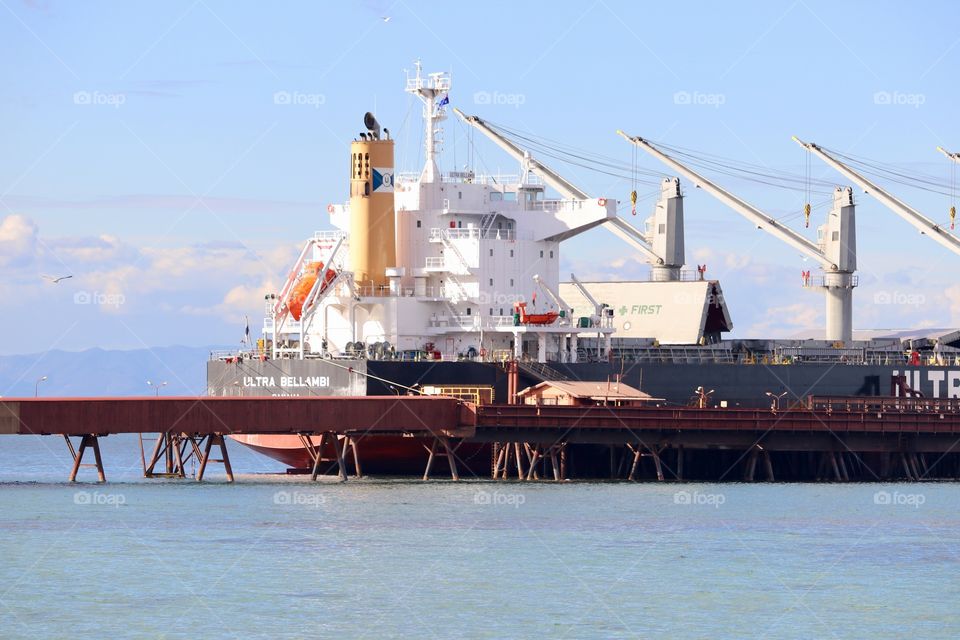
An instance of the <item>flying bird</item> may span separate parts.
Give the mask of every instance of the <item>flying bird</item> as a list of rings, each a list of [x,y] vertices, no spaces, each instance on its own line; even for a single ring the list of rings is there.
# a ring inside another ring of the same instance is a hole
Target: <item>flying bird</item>
[[[384,23],[388,23],[391,19],[391,16],[382,16],[381,18]]]
[[[41,277],[46,280],[54,284],[57,284],[63,280],[68,279],[73,277],[72,275],[68,275],[56,277],[48,275],[42,275]]]

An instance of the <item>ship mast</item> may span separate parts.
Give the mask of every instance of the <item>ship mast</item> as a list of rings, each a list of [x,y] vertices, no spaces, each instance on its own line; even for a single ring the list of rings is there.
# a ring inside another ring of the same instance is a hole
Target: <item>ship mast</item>
[[[408,76],[407,81],[406,92],[416,95],[423,103],[423,112],[425,127],[425,163],[420,178],[420,183],[431,183],[439,181],[439,173],[436,158],[439,145],[442,141],[442,130],[439,125],[446,117],[446,94],[450,91],[451,81],[450,75],[443,72],[431,73],[424,77],[422,70],[422,64],[419,59],[415,62],[416,74],[413,78]]]

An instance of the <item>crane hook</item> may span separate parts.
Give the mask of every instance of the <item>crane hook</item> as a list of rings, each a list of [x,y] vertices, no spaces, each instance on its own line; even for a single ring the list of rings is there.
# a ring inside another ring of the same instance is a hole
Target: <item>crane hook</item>
[[[805,228],[809,228],[810,224],[811,206],[808,202],[804,207],[805,223]]]
[[[636,215],[637,192],[636,190],[632,190],[630,196],[632,208],[632,215]]]

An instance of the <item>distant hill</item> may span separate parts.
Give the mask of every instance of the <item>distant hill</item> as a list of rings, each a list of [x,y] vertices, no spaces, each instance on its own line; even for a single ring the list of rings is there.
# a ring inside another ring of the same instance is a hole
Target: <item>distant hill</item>
[[[147,380],[168,383],[161,390],[162,395],[202,395],[206,393],[206,364],[210,351],[225,348],[216,346],[206,347],[171,346],[133,350],[104,350],[98,348],[77,352],[55,350],[39,354],[0,356],[0,396],[34,396],[36,381],[44,375],[48,379],[39,385],[40,396],[128,396],[147,395],[155,392],[147,384]]]

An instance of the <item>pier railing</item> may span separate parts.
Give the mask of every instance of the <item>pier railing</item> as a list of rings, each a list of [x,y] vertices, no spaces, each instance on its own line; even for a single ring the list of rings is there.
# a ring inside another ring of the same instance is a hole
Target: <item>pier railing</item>
[[[944,414],[960,414],[960,398],[885,397],[864,396],[851,397],[810,396],[807,400],[806,406],[810,411],[831,413],[837,412],[881,414],[886,413],[921,413]]]

